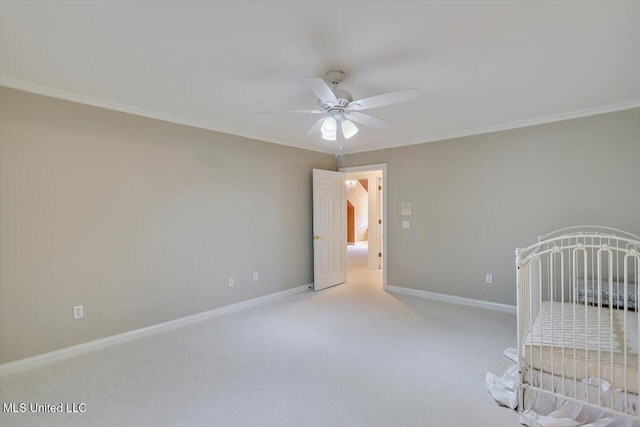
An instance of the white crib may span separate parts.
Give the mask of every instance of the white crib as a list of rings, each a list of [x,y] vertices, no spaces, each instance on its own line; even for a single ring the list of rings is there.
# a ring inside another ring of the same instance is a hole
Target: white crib
[[[582,226],[562,229],[541,237],[537,243],[527,248],[516,250],[517,284],[517,328],[519,371],[519,410],[523,409],[527,393],[544,393],[640,420],[640,385],[638,344],[640,340],[640,318],[638,311],[640,251],[640,237],[618,230],[605,227]]]

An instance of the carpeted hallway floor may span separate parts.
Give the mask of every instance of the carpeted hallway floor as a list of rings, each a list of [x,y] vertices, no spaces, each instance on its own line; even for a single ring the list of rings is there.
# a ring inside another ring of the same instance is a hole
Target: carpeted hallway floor
[[[380,271],[366,270],[366,248],[350,245],[349,282],[317,293],[309,292],[220,317],[1,378],[0,393],[1,402],[86,403],[85,414],[0,414],[0,424],[4,426],[166,426],[519,426],[515,412],[497,406],[483,388],[486,371],[501,373],[510,363],[500,352],[515,343],[515,316],[383,292]]]

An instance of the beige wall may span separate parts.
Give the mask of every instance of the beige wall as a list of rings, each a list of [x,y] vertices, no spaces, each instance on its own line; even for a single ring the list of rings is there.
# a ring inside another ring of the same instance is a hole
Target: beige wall
[[[163,122],[2,88],[0,97],[0,364],[169,320],[312,282],[311,210],[311,168],[337,169],[333,156]],[[640,234],[640,109],[477,136],[340,157],[339,166],[388,163],[389,212],[389,284],[511,304],[515,303],[513,249],[533,242],[538,234],[574,224],[604,224]],[[413,200],[411,230],[401,230],[400,201]],[[72,320],[72,306],[83,304],[85,319]],[[494,285],[484,285],[484,273],[494,273]],[[252,271],[260,272],[260,282],[251,282]],[[226,278],[235,276],[236,286],[229,289]]]
[[[336,169],[334,156],[153,120],[3,88],[0,93],[0,360],[3,363],[166,321],[312,282],[311,168]],[[82,320],[72,320],[72,306],[83,304],[86,315]],[[227,277],[235,276],[236,286],[228,288]],[[252,282],[253,271],[260,273],[260,282]]]
[[[535,243],[537,236],[563,227],[584,224],[607,225],[640,235],[640,109],[625,111],[506,131],[417,145],[342,156],[339,160],[340,167],[388,163],[388,261],[389,285],[406,287],[515,305],[514,248]],[[413,216],[401,217],[401,201],[413,201]],[[401,228],[402,219],[411,220],[411,228],[405,231]],[[493,273],[493,285],[484,284],[486,273]]]

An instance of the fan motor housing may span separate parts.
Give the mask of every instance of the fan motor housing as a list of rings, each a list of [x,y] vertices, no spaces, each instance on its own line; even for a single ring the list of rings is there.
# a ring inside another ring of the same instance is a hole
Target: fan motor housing
[[[334,92],[338,101],[340,105],[344,104],[346,106],[348,103],[353,101],[353,98],[351,94],[343,90],[337,89],[335,89]]]
[[[346,75],[343,71],[337,70],[333,70],[326,73],[324,77],[327,82],[332,86],[332,90],[337,98],[337,104],[319,102],[319,105],[326,111],[333,116],[341,116],[344,112],[345,108],[353,101],[353,96],[348,92],[337,88],[338,84],[341,83]]]

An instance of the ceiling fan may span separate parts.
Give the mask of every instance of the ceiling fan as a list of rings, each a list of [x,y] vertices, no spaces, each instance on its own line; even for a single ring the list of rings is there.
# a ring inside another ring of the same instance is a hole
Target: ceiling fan
[[[323,139],[336,142],[336,151],[341,149],[343,138],[347,139],[352,137],[359,131],[355,123],[378,129],[390,129],[390,124],[376,117],[361,112],[361,111],[385,106],[417,98],[419,94],[416,89],[410,89],[382,94],[353,101],[352,94],[337,88],[346,75],[343,71],[333,70],[326,73],[324,78],[314,77],[305,77],[306,83],[318,98],[319,109],[312,109],[279,111],[270,113],[287,113],[320,114],[324,115],[307,131],[307,135],[316,134],[319,130]]]

